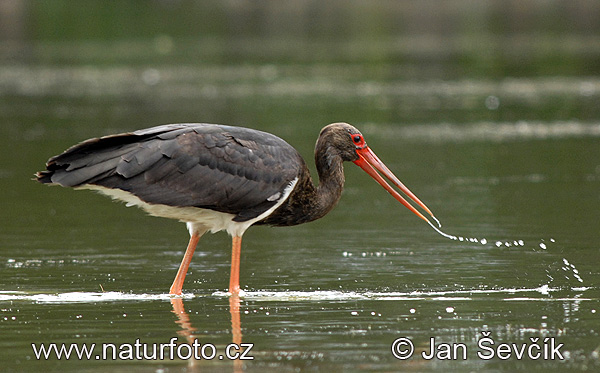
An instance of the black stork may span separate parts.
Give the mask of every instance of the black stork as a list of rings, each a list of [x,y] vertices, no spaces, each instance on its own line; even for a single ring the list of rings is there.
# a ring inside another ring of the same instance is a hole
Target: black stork
[[[151,215],[176,219],[186,223],[191,237],[179,269],[170,290],[171,294],[181,294],[183,283],[199,238],[207,231],[215,232],[225,230],[232,238],[232,256],[229,289],[230,294],[239,294],[239,272],[242,234],[252,225],[291,226],[319,219],[331,211],[340,199],[344,184],[343,161],[351,161],[358,165],[407,208],[431,225],[428,219],[409,203],[383,179],[376,169],[433,218],[431,211],[407,188],[392,173],[369,148],[359,130],[347,123],[334,123],[323,127],[315,146],[315,159],[319,180],[318,186],[314,185],[304,160],[295,149],[282,139],[271,134],[252,129],[214,124],[172,124],[87,140],[48,160],[45,171],[37,172],[36,179],[41,183],[96,190],[132,205],[139,206]]]

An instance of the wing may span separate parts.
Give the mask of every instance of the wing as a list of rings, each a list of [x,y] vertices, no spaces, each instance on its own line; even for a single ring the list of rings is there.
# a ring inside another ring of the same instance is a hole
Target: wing
[[[156,127],[138,131],[87,140],[50,159],[47,164],[47,170],[37,173],[37,181],[71,187],[91,185],[120,189],[133,194],[147,203],[186,207],[190,206],[210,209],[237,215],[235,221],[244,221],[257,217],[276,203],[280,192],[299,174],[304,162],[296,150],[279,137],[263,132],[244,128],[209,124],[177,124]]]

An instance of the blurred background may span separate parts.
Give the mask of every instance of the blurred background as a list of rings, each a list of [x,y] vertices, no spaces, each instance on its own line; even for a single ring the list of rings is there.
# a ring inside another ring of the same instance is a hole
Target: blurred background
[[[563,1],[559,0],[513,1],[498,0],[353,1],[189,1],[183,0],[67,1],[5,0],[0,5],[0,74],[1,113],[27,109],[27,104],[53,105],[53,118],[44,118],[43,123],[58,118],[63,126],[91,110],[94,103],[102,100],[103,127],[132,128],[173,121],[208,121],[269,128],[276,124],[285,127],[312,126],[311,131],[334,120],[368,123],[416,124],[445,122],[462,124],[483,121],[553,120],[596,120],[600,113],[598,102],[600,59],[600,6],[595,0]]]
[[[167,291],[188,239],[183,224],[149,217],[93,194],[41,186],[29,180],[51,156],[84,139],[168,123],[206,122],[245,126],[274,133],[300,150],[314,174],[312,154],[318,131],[328,123],[345,120],[360,128],[372,149],[439,217],[448,233],[487,239],[488,245],[445,240],[393,201],[356,167],[346,166],[347,187],[338,208],[320,222],[287,229],[252,228],[245,236],[241,285],[248,291],[276,291],[272,301],[245,300],[242,305],[243,340],[256,343],[261,358],[246,368],[288,370],[319,366],[325,370],[395,370],[407,367],[389,355],[390,342],[407,334],[426,344],[430,336],[475,344],[483,328],[491,328],[499,339],[528,342],[529,337],[562,335],[570,353],[567,363],[471,361],[449,367],[461,370],[598,368],[598,352],[600,173],[600,2],[596,0],[442,0],[398,1],[336,0],[321,1],[173,0],[1,0],[0,11],[0,265],[4,265],[0,285],[5,292],[0,324],[11,338],[0,343],[11,358],[8,370],[23,370],[23,361],[32,360],[30,342],[36,340],[76,340],[81,333],[99,341],[131,341],[142,333],[165,343],[179,328],[167,302],[118,302],[98,307],[93,303],[49,305],[9,297],[100,290],[155,294]],[[222,234],[203,238],[185,286],[199,297],[185,301],[197,332],[217,344],[231,341],[227,300],[211,295],[228,284],[229,239]],[[390,293],[439,291],[450,299],[388,299]],[[341,291],[321,301],[292,299],[286,291]],[[517,303],[511,298],[511,289],[523,289],[532,297]],[[412,369],[446,370],[449,366],[433,362]],[[376,291],[384,300],[346,297]]]

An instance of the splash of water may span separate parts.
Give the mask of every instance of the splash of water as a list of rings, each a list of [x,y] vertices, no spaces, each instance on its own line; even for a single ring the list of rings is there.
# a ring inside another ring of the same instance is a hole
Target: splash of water
[[[439,234],[446,238],[453,240],[463,242],[480,243],[485,246],[488,242],[486,238],[481,238],[481,239],[473,237],[467,237],[451,235],[441,231],[441,224],[438,220],[434,218],[438,224],[439,228],[434,226],[431,222],[428,221],[428,224]]]
[[[488,239],[484,238],[466,237],[453,235],[446,233],[441,230],[441,224],[439,220],[434,217],[438,227],[427,221],[430,226],[439,234],[444,237],[452,240],[462,242],[479,243],[482,245],[487,245]],[[565,258],[562,258],[564,265],[560,268],[565,272],[571,273],[573,277],[580,283],[584,282],[577,268]],[[510,247],[525,247],[526,245],[525,241],[521,239],[516,240],[507,240],[505,241],[497,240],[494,245],[498,248],[503,247],[509,248]],[[538,247],[543,250],[547,250],[549,244],[542,238],[539,243],[534,247],[534,251]],[[555,279],[550,275],[549,270],[545,270],[551,282]],[[549,240],[550,243],[556,243],[555,239],[551,238]],[[564,275],[566,279],[570,278],[566,275]]]

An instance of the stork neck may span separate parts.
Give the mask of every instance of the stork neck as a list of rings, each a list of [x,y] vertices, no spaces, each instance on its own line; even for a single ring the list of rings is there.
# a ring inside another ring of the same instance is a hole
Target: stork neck
[[[315,161],[319,179],[319,184],[316,190],[317,204],[319,211],[319,217],[323,216],[333,209],[341,197],[342,192],[344,185],[345,179],[343,171],[343,160],[335,152],[321,151],[315,153]]]

